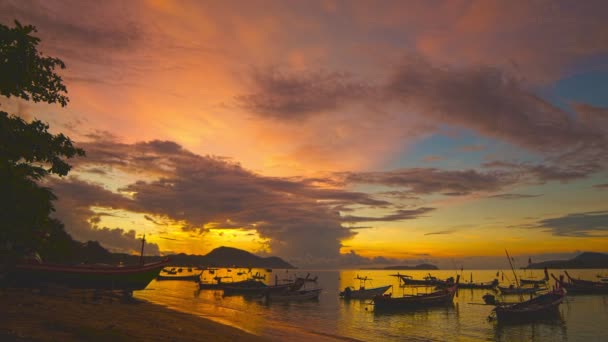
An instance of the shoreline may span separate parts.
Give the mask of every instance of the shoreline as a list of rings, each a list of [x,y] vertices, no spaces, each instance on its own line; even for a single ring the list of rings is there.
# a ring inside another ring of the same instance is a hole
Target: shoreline
[[[269,339],[248,333],[239,329],[197,316],[188,314],[140,299],[125,304],[115,297],[105,296],[97,300],[93,300],[91,291],[83,292],[61,290],[51,294],[42,294],[30,289],[0,289],[0,339],[7,341],[128,341],[139,340],[144,341],[269,341]]]

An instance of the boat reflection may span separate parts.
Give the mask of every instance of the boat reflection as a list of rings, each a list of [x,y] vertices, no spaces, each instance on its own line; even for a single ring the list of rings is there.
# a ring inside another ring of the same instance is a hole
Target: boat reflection
[[[567,327],[563,316],[558,312],[552,317],[544,317],[533,322],[495,322],[494,327],[494,341],[539,341],[543,340],[560,341],[564,341],[568,340]]]

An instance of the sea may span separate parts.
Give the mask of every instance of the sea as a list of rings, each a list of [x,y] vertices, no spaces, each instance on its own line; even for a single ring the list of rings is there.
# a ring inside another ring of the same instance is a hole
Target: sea
[[[237,296],[224,296],[221,290],[199,290],[196,283],[179,281],[152,281],[145,290],[135,292],[135,297],[165,306],[172,309],[208,319],[277,341],[513,341],[608,341],[608,295],[568,295],[560,308],[560,316],[554,319],[529,323],[503,324],[489,318],[493,307],[483,304],[482,296],[490,290],[474,289],[459,289],[453,305],[402,312],[381,313],[375,311],[369,300],[343,300],[338,293],[348,286],[360,287],[357,277],[367,277],[366,288],[394,285],[388,292],[398,297],[403,294],[424,293],[428,288],[401,288],[397,277],[390,276],[398,271],[380,270],[277,270],[252,269],[252,273],[266,274],[267,283],[272,284],[297,277],[318,277],[317,284],[309,283],[306,287],[323,289],[318,300],[286,303],[267,302],[262,299]],[[429,272],[435,277],[443,279],[461,274],[462,281],[485,282],[498,278],[502,285],[508,285],[514,278],[512,271],[480,270],[441,270]],[[588,270],[569,270],[572,277],[597,281],[596,274],[606,274],[605,270]],[[236,275],[250,270],[232,269],[218,269],[214,275],[203,273],[204,279],[216,276],[232,276],[235,281],[245,277]],[[542,270],[517,270],[517,277],[541,279],[544,275]],[[420,280],[430,271],[399,271]],[[520,300],[518,295],[501,297],[498,293],[494,293],[500,301],[515,302]],[[557,276],[561,271],[549,270]],[[552,279],[550,285],[556,285]]]

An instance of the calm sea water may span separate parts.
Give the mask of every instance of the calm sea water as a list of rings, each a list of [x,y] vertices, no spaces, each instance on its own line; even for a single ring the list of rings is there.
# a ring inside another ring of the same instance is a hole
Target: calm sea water
[[[526,324],[504,325],[487,319],[493,307],[482,305],[482,297],[488,290],[460,289],[452,306],[396,313],[376,313],[367,301],[339,299],[338,292],[346,286],[359,286],[356,276],[367,276],[373,280],[367,283],[367,288],[393,284],[393,295],[401,295],[403,290],[398,287],[397,278],[389,276],[396,271],[372,270],[312,271],[300,270],[275,270],[267,276],[273,283],[276,275],[279,279],[310,274],[318,277],[318,285],[324,289],[318,301],[283,303],[270,303],[238,296],[223,297],[222,291],[198,290],[196,283],[173,281],[152,282],[146,290],[136,292],[134,296],[177,310],[199,316],[255,334],[283,341],[357,340],[366,341],[503,341],[608,341],[608,295],[588,295],[568,296],[560,307],[561,319]],[[463,276],[467,282],[472,271],[474,281],[490,281],[496,277],[496,270],[463,271]],[[593,280],[602,270],[571,270],[572,276]],[[518,276],[542,278],[542,271],[518,271]],[[457,271],[442,270],[431,273],[439,278],[455,276]],[[422,278],[428,271],[399,271],[417,278]],[[505,272],[504,284],[513,278],[511,272]],[[507,301],[517,301],[518,296],[502,298]],[[220,269],[219,274],[233,274]]]

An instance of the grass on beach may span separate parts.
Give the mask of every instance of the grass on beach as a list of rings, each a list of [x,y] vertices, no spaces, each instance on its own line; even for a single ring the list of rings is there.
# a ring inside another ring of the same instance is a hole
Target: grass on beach
[[[106,297],[93,302],[91,294],[76,294],[72,292],[51,295],[35,293],[29,290],[1,289],[0,297],[0,340],[8,341],[145,341],[266,341],[263,338],[202,318],[174,311],[159,305],[145,302],[124,303],[116,299]]]

